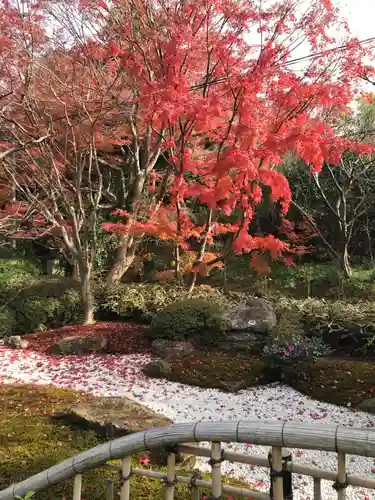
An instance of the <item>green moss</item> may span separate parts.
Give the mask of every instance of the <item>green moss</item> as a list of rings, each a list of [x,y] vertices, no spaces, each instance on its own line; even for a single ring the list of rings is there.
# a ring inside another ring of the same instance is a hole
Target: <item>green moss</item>
[[[315,361],[316,363],[306,367],[304,371],[306,378],[296,377],[286,381],[293,387],[303,393],[317,400],[339,405],[345,405],[349,404],[355,406],[365,399],[371,397],[375,389],[375,362],[353,361],[326,358]]]
[[[196,386],[208,388],[215,388],[227,390],[231,390],[257,385],[264,380],[265,365],[263,360],[242,353],[228,352],[212,349],[207,350],[194,352],[194,356],[181,358],[177,360],[171,361],[172,369],[172,373],[168,378],[174,381]]]
[[[77,403],[89,400],[90,396],[70,391],[30,386],[8,386],[0,386],[0,490],[15,482],[23,480],[73,455],[100,444],[100,438],[92,431],[65,426],[48,416],[52,413]],[[84,474],[82,499],[99,500],[105,497],[106,480],[112,479],[117,489],[119,485],[119,474],[110,471],[94,470]],[[132,500],[163,500],[164,493],[159,481],[147,478],[134,477],[132,479],[131,494]],[[34,496],[35,500],[61,500],[72,496],[72,479]],[[175,496],[176,500],[188,500],[191,496],[190,489],[178,484]],[[141,454],[133,457],[133,465],[139,468]],[[249,488],[249,485],[230,480],[231,484]],[[178,471],[183,476],[193,471]]]

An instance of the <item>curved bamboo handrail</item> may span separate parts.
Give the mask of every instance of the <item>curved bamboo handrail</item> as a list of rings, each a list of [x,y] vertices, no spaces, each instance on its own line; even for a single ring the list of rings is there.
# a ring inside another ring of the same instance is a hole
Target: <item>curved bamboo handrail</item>
[[[0,492],[0,500],[12,500],[17,496],[23,497],[27,493],[31,491],[36,493],[112,460],[122,458],[143,451],[147,451],[166,446],[174,446],[182,443],[211,441],[212,442],[235,442],[278,447],[310,449],[369,457],[375,457],[375,431],[370,429],[352,428],[347,428],[332,424],[307,424],[277,420],[273,421],[204,422],[176,424],[161,428],[153,429],[128,435],[100,445],[85,452],[81,453]]]

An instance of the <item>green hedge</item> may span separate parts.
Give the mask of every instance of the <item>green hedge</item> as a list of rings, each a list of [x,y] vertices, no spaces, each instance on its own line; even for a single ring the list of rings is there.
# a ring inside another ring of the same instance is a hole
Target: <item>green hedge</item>
[[[181,340],[196,339],[205,344],[212,343],[225,334],[229,328],[229,323],[222,318],[220,307],[216,305],[201,299],[191,299],[177,302],[168,306],[157,314],[151,324],[151,333],[154,338],[177,340]]]
[[[375,302],[371,301],[359,301],[355,302],[341,301],[336,301],[325,299],[311,299],[301,300],[284,298],[278,300],[277,304],[278,310],[282,310],[285,315],[290,314],[294,322],[299,316],[299,324],[303,327],[305,334],[309,337],[318,337],[333,348],[351,355],[356,355],[360,356],[366,350],[375,354]]]
[[[13,284],[13,287],[0,287],[0,309],[8,319],[8,326],[4,328],[3,335],[14,332],[18,334],[33,332],[51,328],[56,328],[67,324],[80,322],[82,318],[82,307],[81,296],[78,283],[70,279],[39,278],[32,280],[26,279]]]
[[[126,320],[130,319],[150,323],[157,313],[169,305],[174,303],[180,300],[186,296],[187,291],[185,287],[174,285],[168,285],[153,283],[121,283],[110,285],[101,284],[97,285],[95,294],[98,306],[98,314],[104,319],[110,319],[114,316],[120,319]],[[192,298],[197,299],[206,299],[215,304],[224,305],[227,300],[222,292],[207,285],[195,286]]]

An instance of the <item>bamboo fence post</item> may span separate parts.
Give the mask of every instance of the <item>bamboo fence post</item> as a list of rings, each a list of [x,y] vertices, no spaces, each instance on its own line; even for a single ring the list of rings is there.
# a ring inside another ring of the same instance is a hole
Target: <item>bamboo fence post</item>
[[[73,495],[73,500],[81,500],[82,486],[82,476],[81,474],[77,474],[74,478]]]
[[[319,478],[314,478],[314,500],[322,500],[321,483],[321,479]]]
[[[212,487],[212,492],[213,500],[221,498],[222,492],[221,469],[221,464],[223,460],[222,458],[221,443],[219,442],[212,442],[211,447],[211,457],[209,463],[211,465]]]
[[[202,479],[202,476],[199,470],[195,470],[191,478],[191,500],[200,500],[200,492],[199,487],[197,484],[197,480]]]
[[[114,498],[114,483],[112,479],[108,479],[107,481],[106,492],[106,500],[113,500]]]
[[[132,465],[131,456],[128,456],[122,459],[121,468],[120,492],[120,500],[129,500],[130,496],[130,481],[132,473]]]
[[[347,475],[346,472],[346,457],[345,453],[339,452],[338,453],[338,472],[336,486],[338,493],[338,500],[346,500]]]
[[[273,446],[271,454],[271,462],[272,470],[271,468],[272,494],[272,500],[284,500],[283,487],[283,469],[282,448],[278,446]]]
[[[176,455],[175,450],[171,450],[168,454],[167,461],[167,477],[165,483],[165,500],[173,500],[174,498],[175,483],[176,475]]]

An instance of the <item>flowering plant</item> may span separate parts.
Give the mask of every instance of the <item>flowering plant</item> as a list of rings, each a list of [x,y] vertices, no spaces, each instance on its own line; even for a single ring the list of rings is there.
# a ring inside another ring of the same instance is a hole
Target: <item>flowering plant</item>
[[[287,365],[295,364],[298,362],[304,361],[315,362],[316,359],[326,356],[331,352],[330,348],[323,343],[320,339],[305,339],[288,344],[277,345],[277,344],[266,345],[263,351],[263,355],[267,358],[272,367],[281,367]]]

